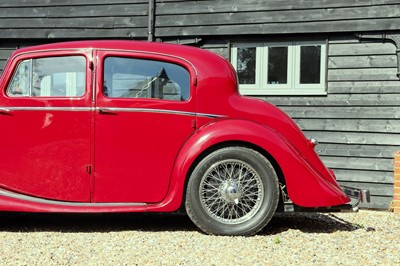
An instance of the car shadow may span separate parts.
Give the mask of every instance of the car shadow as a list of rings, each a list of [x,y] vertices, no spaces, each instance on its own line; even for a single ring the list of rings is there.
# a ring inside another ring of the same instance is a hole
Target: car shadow
[[[118,213],[96,214],[65,214],[43,213],[0,213],[0,231],[15,232],[67,232],[71,233],[88,232],[100,232],[137,231],[151,232],[164,231],[196,231],[197,229],[186,215],[175,213]]]
[[[135,231],[149,232],[198,231],[197,227],[193,224],[187,215],[183,213],[129,213],[107,214],[75,214],[23,213],[0,213],[0,231],[7,232],[78,232],[102,232]],[[257,235],[274,235],[289,230],[298,230],[308,233],[331,233],[339,231],[351,231],[359,229],[360,227],[345,220],[341,219],[333,214],[305,213],[292,213],[290,214],[276,214],[267,226]]]
[[[292,230],[298,230],[305,233],[332,233],[340,231],[352,231],[357,230],[362,228],[361,226],[350,222],[337,216],[333,213],[278,213],[273,217],[269,223],[259,234],[264,235],[272,235],[281,233],[285,231]]]

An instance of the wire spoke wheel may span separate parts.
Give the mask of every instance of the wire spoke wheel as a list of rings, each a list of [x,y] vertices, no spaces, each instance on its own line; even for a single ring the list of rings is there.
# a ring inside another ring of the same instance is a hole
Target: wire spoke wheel
[[[226,160],[213,164],[205,174],[200,184],[199,192],[202,206],[209,214],[212,218],[222,223],[235,224],[251,219],[260,208],[264,195],[264,191],[261,178],[258,173],[248,164],[242,161],[236,160]]]
[[[187,186],[185,205],[187,213],[193,222],[205,233],[219,235],[238,235],[249,236],[257,233],[269,222],[275,212],[279,198],[279,192],[278,179],[275,170],[269,160],[256,151],[245,147],[225,147],[210,153],[197,164],[190,176]]]

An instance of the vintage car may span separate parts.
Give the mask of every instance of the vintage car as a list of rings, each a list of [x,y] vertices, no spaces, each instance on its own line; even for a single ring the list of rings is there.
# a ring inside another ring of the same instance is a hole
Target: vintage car
[[[0,172],[0,211],[36,212],[104,213],[109,212],[172,212],[184,208],[191,219],[201,230],[209,234],[226,235],[253,235],[260,231],[277,211],[295,211],[352,210],[362,200],[368,200],[368,191],[338,186],[332,171],[326,168],[314,150],[317,140],[306,138],[296,124],[280,109],[264,101],[239,95],[236,72],[228,61],[217,55],[197,48],[168,44],[113,40],[70,42],[44,45],[17,50],[8,61],[0,81],[0,145],[1,149]]]

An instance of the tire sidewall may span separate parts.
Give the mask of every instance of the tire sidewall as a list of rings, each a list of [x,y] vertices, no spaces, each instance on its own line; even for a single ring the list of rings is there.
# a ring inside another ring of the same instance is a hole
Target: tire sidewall
[[[277,207],[278,199],[278,183],[276,174],[272,166],[268,160],[256,151],[250,149],[239,147],[228,147],[214,152],[207,156],[197,165],[189,179],[186,204],[190,204],[189,209],[191,209],[189,216],[196,216],[191,218],[202,230],[212,234],[223,235],[251,235],[256,233],[266,225],[272,217]],[[221,161],[230,159],[242,161],[251,166],[261,178],[264,191],[264,198],[258,211],[249,220],[236,224],[227,224],[214,219],[204,208],[201,203],[200,194],[200,185],[203,178],[207,171],[216,163]]]

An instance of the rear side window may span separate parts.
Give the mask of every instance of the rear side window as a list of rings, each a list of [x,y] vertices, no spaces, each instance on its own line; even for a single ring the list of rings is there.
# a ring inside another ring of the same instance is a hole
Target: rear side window
[[[82,56],[67,56],[63,57],[54,57],[34,59],[30,59],[20,62],[7,89],[7,95],[11,97],[76,97],[83,96],[85,92],[86,76],[86,59]]]
[[[151,60],[129,58],[117,57],[107,57],[104,63],[104,75],[103,94],[108,97],[113,98],[150,98],[181,101],[185,101],[189,98],[190,88],[190,76],[188,71],[182,66],[166,62]]]

